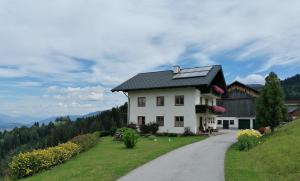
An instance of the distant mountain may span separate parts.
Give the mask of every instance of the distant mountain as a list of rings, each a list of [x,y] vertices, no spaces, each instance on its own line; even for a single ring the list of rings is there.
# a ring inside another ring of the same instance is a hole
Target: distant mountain
[[[297,74],[297,75],[290,77],[282,81],[281,81],[284,92],[287,100],[300,100],[300,74]]]
[[[65,116],[56,116],[50,117],[46,119],[37,118],[28,116],[24,116],[12,117],[7,115],[1,114],[0,115],[0,131],[17,127],[26,126],[31,126],[34,122],[38,122],[41,124],[48,124],[49,122],[53,122],[59,117],[67,117]],[[87,114],[81,115],[71,115],[69,116],[72,121],[74,121],[79,118],[96,116],[97,115],[101,113],[103,111],[95,111],[97,112],[92,112]]]
[[[252,87],[250,88],[254,89],[258,91],[261,91],[264,86],[265,85],[259,84],[248,84],[247,86]]]
[[[13,117],[7,115],[1,114],[0,115],[0,130],[9,129],[16,127],[26,126],[30,125],[34,122],[33,120],[37,120],[40,118],[35,118],[27,116],[23,116]]]

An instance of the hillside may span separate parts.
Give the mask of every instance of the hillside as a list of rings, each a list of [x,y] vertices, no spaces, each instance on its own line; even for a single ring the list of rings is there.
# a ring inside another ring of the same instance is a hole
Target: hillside
[[[144,137],[139,138],[136,148],[132,149],[125,149],[122,142],[113,141],[113,137],[103,137],[99,143],[92,149],[77,156],[71,160],[61,165],[56,166],[50,170],[46,171],[25,179],[27,181],[58,181],[63,179],[61,178],[67,178],[67,180],[79,181],[84,180],[95,180],[112,181],[125,174],[137,167],[161,155],[179,147],[205,139],[207,137],[201,136],[192,136],[188,137],[174,137],[170,142],[168,137],[158,137],[156,142]]]
[[[287,100],[300,100],[300,74],[296,74],[298,75],[293,76],[282,81],[282,84],[285,94]]]
[[[263,143],[254,148],[249,151],[244,151],[244,152],[236,150],[233,145],[229,150],[226,155],[225,166],[225,176],[227,181],[235,180],[239,180],[248,181],[253,180],[254,177],[256,181],[271,180],[285,181],[292,180],[299,180],[300,176],[300,119],[297,120],[286,125],[279,129],[273,134],[266,138]]]

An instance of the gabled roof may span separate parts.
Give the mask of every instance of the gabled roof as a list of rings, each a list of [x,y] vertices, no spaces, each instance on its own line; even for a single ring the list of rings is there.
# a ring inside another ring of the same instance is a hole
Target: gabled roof
[[[229,89],[235,85],[237,85],[251,90],[257,93],[259,93],[258,89],[257,89],[250,85],[246,85],[238,81],[234,81],[234,82],[227,86],[227,89]]]
[[[123,91],[125,92],[133,90],[158,89],[161,88],[166,88],[189,87],[193,87],[206,85],[210,85],[211,83],[217,75],[221,74],[222,78],[224,82],[224,86],[226,85],[225,80],[223,74],[221,65],[214,65],[210,70],[205,76],[190,77],[180,78],[173,78],[174,74],[171,70],[155,72],[143,73],[138,74],[120,85],[112,89],[111,91]]]

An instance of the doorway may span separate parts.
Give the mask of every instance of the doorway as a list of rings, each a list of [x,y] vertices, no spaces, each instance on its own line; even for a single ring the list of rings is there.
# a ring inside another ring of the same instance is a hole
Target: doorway
[[[229,129],[229,120],[223,120],[223,129]]]

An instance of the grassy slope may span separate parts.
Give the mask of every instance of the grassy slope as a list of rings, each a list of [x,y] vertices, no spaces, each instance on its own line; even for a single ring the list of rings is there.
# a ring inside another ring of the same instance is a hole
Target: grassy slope
[[[140,139],[135,149],[125,149],[123,144],[118,142],[112,141],[111,137],[102,138],[102,141],[92,149],[86,152],[81,154],[64,164],[57,166],[52,169],[24,179],[30,181],[37,181],[41,180],[45,181],[50,180],[60,180],[64,179],[69,180],[102,180],[107,181],[114,180],[140,165],[145,163],[167,152],[184,145],[199,141],[206,137],[192,136],[194,137],[181,137],[171,138],[172,142],[169,142],[167,137],[158,137],[158,142],[151,141],[145,138]]]
[[[283,181],[292,180],[300,180],[300,119],[299,119],[287,125],[286,125],[279,129],[272,135],[266,138],[265,139],[262,144],[259,145],[251,150],[247,152],[241,152],[234,149],[234,145],[227,151],[225,163],[225,176],[227,181],[237,181],[244,180],[242,181],[253,180],[285,180]]]

